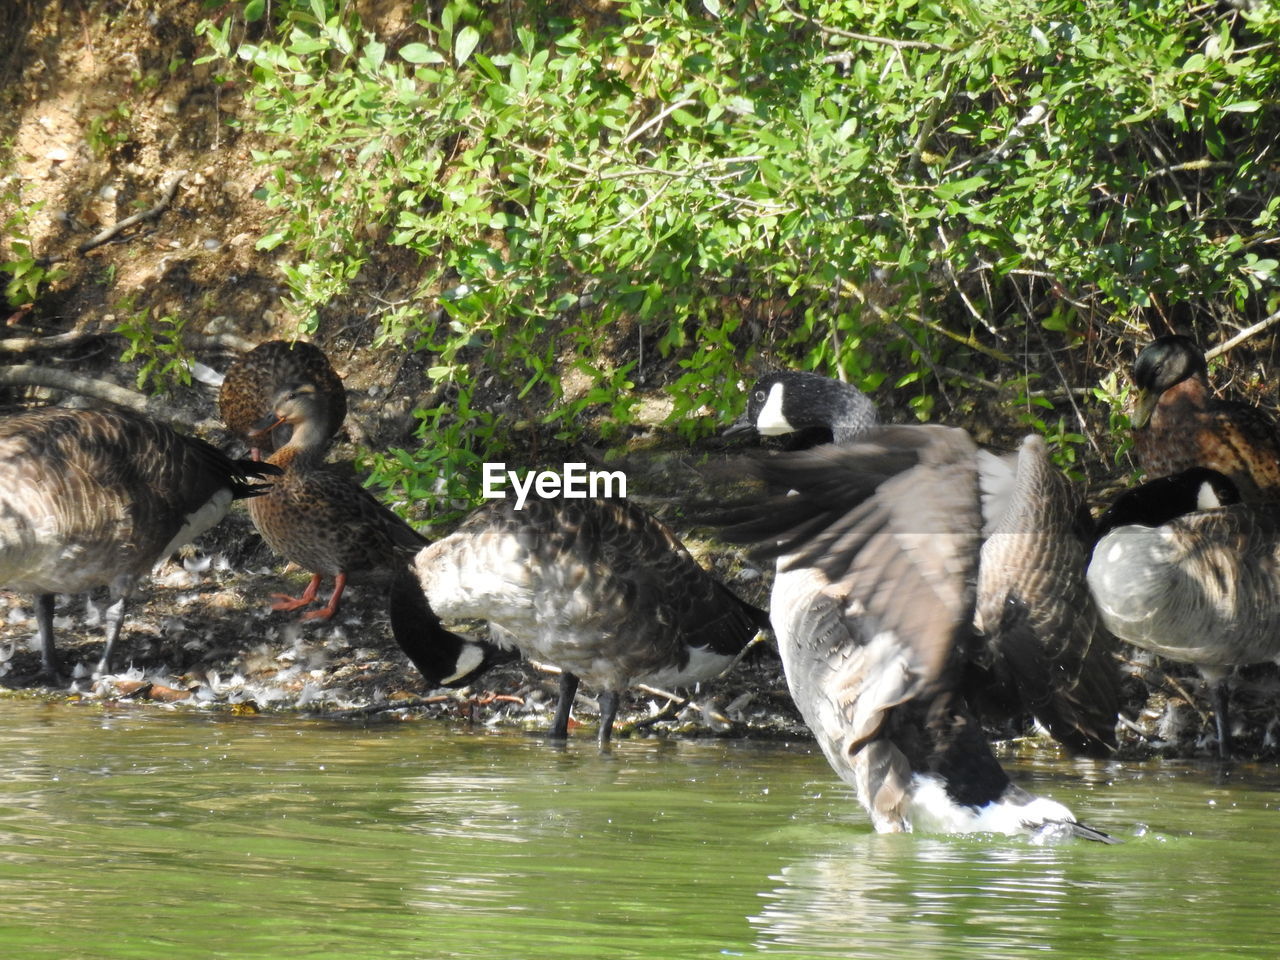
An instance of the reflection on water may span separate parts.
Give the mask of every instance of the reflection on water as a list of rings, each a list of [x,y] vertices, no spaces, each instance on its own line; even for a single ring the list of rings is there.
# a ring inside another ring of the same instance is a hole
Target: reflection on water
[[[556,748],[535,737],[473,733],[428,723],[369,726],[121,710],[0,700],[0,956],[28,958],[152,958],[167,954],[220,958],[688,958],[724,956],[868,958],[1143,957],[1272,957],[1279,776],[1275,768],[1240,768],[1221,778],[1212,767],[1019,761],[1019,780],[1070,805],[1083,818],[1126,839],[1119,847],[1080,843],[1043,847],[1016,839],[875,836],[844,788],[806,745],[624,741],[605,754],[585,740]]]
[[[769,954],[821,957],[1023,958],[1048,951],[1055,957],[1267,957],[1276,955],[1268,904],[1275,900],[1274,860],[1280,849],[1277,814],[1280,780],[1275,769],[1240,771],[1226,783],[1210,768],[1162,768],[1100,763],[1091,778],[1094,789],[1105,786],[1104,803],[1090,808],[1091,794],[1077,800],[1059,773],[1025,767],[1014,771],[1036,791],[1064,797],[1092,823],[1106,824],[1127,842],[1116,848],[1078,842],[1046,847],[994,838],[941,838],[864,835],[832,842],[824,848],[786,861],[762,895],[763,907],[750,918],[757,931],[756,946]]]

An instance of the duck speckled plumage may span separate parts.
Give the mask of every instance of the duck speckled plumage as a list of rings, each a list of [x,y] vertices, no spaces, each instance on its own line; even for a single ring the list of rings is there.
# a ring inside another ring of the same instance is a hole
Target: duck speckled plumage
[[[1153,341],[1141,351],[1134,365],[1133,379],[1139,390],[1132,419],[1135,456],[1149,478],[1158,478],[1200,466],[1220,471],[1234,482],[1247,502],[1280,499],[1280,440],[1274,420],[1249,404],[1213,398],[1210,390],[1204,354],[1192,339],[1184,336],[1164,336]]]
[[[981,453],[963,430],[934,426],[863,428],[839,443],[757,461],[754,468],[770,490],[795,492],[732,512],[728,539],[760,544],[759,553],[780,557],[770,611],[792,696],[833,768],[854,790],[879,831],[987,831],[1108,838],[1078,823],[1065,807],[1021,790],[1009,780],[992,753],[974,709],[1035,713],[1062,741],[1082,752],[1106,754],[1114,747],[1118,683],[1106,636],[1100,635],[1083,582],[1084,557],[1068,487],[1049,466],[1042,440],[1029,437],[1015,459]]]
[[[302,614],[302,619],[327,619],[333,616],[348,581],[387,579],[428,541],[356,483],[323,464],[323,457],[328,441],[325,396],[310,382],[283,386],[270,406],[268,430],[288,424],[293,430],[290,440],[267,459],[284,472],[266,494],[250,502],[250,515],[265,541],[275,552],[312,573],[312,579],[302,596],[274,595],[273,610],[291,611],[313,603],[323,577],[334,577],[335,587],[326,606]]]
[[[271,413],[271,402],[282,387],[289,384],[310,384],[316,390],[318,427],[327,445],[341,428],[346,416],[346,396],[344,386],[323,351],[311,344],[301,341],[272,340],[262,343],[234,363],[225,376],[218,398],[219,415],[227,428],[255,448],[264,438],[256,432],[259,424]],[[275,449],[288,441],[288,430],[271,432],[269,449]]]
[[[562,668],[561,692],[550,735],[565,738],[572,704],[579,680],[600,691],[600,742],[609,740],[621,690],[639,683],[685,685],[717,676],[730,665],[767,619],[764,613],[737,597],[696,562],[669,527],[636,505],[616,500],[531,500],[519,511],[508,501],[496,501],[475,511],[453,534],[417,552],[413,565],[417,589],[441,617],[488,619],[496,642]],[[410,631],[421,632],[423,625],[392,613],[398,640]]]
[[[233,460],[200,439],[182,435],[142,415],[117,409],[79,410],[48,408],[0,418],[0,587],[37,594],[37,616],[45,673],[56,677],[59,668],[53,642],[52,601],[55,593],[78,593],[109,585],[114,601],[107,615],[107,638],[97,672],[107,671],[127,600],[139,579],[161,560],[221,519],[233,499],[253,496],[265,489],[248,481],[277,473],[275,468],[245,460]]]

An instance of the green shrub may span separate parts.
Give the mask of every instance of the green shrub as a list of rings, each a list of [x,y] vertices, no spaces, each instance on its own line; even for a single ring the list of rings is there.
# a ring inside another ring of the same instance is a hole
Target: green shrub
[[[381,314],[380,340],[432,351],[462,397],[487,376],[511,385],[561,441],[573,441],[586,426],[610,436],[635,416],[628,386],[660,367],[674,425],[690,437],[710,427],[701,410],[732,412],[744,402],[737,381],[766,361],[842,373],[865,388],[888,390],[922,419],[958,384],[1017,404],[1025,421],[1062,440],[1069,461],[1097,418],[1060,386],[1092,381],[1177,308],[1210,323],[1276,309],[1274,234],[1280,13],[1269,4],[1225,12],[1170,0],[1141,5],[1085,0],[1030,2],[786,0],[620,3],[594,24],[518,7],[511,22],[470,4],[450,3],[390,44],[342,4],[276,2],[271,27],[250,41],[236,18],[202,25],[214,58],[248,78],[255,125],[277,144],[258,158],[270,174],[260,196],[278,214],[261,247],[288,250],[290,296],[310,324],[386,248],[406,248],[421,259],[407,291]],[[425,448],[404,469],[436,470],[447,454]],[[566,398],[563,381],[570,367],[591,384]],[[434,433],[452,413],[426,411]]]

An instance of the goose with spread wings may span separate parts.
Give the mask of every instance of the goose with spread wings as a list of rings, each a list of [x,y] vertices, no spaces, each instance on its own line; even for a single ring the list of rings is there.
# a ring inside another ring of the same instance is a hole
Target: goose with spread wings
[[[791,491],[762,507],[745,507],[725,534],[779,558],[779,573],[770,613],[793,698],[834,770],[852,786],[879,831],[992,832],[1110,839],[1078,822],[1064,805],[1019,789],[1001,768],[980,725],[978,710],[1027,709],[1056,737],[1078,752],[1106,756],[1114,746],[1119,684],[1108,635],[1101,631],[1084,582],[1084,547],[1074,529],[1077,515],[1066,480],[1051,467],[1042,438],[1028,436],[1013,459],[983,453],[964,430],[936,426],[872,427],[855,440],[757,460],[754,467],[769,489]]]

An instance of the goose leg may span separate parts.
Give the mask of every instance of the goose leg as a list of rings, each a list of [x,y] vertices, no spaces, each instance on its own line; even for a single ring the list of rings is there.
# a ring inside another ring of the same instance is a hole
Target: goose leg
[[[615,690],[602,691],[599,697],[600,719],[599,742],[602,746],[608,743],[611,739],[613,724],[619,707],[619,692]]]
[[[568,723],[579,682],[578,676],[564,670],[561,674],[559,685],[559,695],[555,715],[549,733],[551,739],[567,739]]]
[[[51,681],[59,681],[61,677],[61,664],[54,643],[54,631],[53,624],[55,595],[51,594],[38,594],[35,599],[35,612],[39,640],[41,645],[42,673]]]
[[[109,605],[104,615],[106,623],[106,638],[102,655],[95,671],[95,676],[99,676],[108,672],[112,653],[122,627],[126,604],[126,597],[122,594]]]
[[[1230,730],[1229,707],[1229,690],[1226,678],[1217,681],[1213,686],[1212,700],[1218,735],[1219,758],[1226,761],[1232,758],[1232,738]]]
[[[296,598],[288,595],[276,593],[270,596],[277,602],[272,604],[272,610],[279,611],[291,611],[307,605],[314,601],[321,581],[321,574],[315,574],[302,594]]]
[[[303,614],[300,619],[307,620],[328,620],[336,613],[340,599],[344,591],[347,581],[346,573],[340,572],[335,576],[335,585],[329,600],[325,607]],[[318,584],[319,577],[317,574],[316,580]]]

